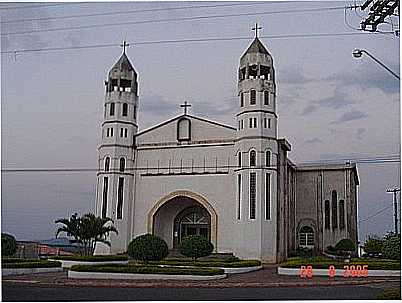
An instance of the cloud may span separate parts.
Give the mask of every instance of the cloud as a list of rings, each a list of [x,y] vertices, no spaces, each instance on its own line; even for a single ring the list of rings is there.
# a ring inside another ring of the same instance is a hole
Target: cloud
[[[141,97],[140,104],[140,108],[142,113],[144,113],[162,116],[167,114],[171,114],[178,111],[177,110],[178,104],[182,103],[178,101],[171,103],[166,100],[162,96],[155,94],[151,94],[149,95],[145,95]]]
[[[368,116],[368,114],[357,110],[352,110],[352,111],[344,113],[338,120],[333,122],[333,123],[346,122],[357,120],[364,118]]]
[[[390,94],[399,93],[400,91],[399,81],[395,78],[388,72],[374,62],[362,61],[360,66],[356,69],[332,75],[325,80],[334,81],[332,80],[338,81],[341,86],[357,86],[363,89],[367,89],[374,88],[380,89],[384,94]],[[393,63],[389,64],[389,68],[399,74],[399,63]]]
[[[349,105],[355,103],[355,102],[351,100],[345,92],[341,91],[340,86],[336,86],[335,92],[334,96],[317,101],[316,104],[323,107],[327,107],[335,109],[338,109]]]
[[[319,144],[324,142],[320,139],[316,137],[305,141],[306,144]]]
[[[307,78],[303,73],[301,68],[289,67],[291,68],[285,68],[279,72],[278,73],[277,82],[283,84],[305,84],[310,82],[314,80],[313,79]]]
[[[317,106],[313,105],[309,105],[307,106],[302,110],[301,115],[304,116],[309,114],[313,112],[317,109]]]
[[[360,128],[358,129],[357,129],[356,133],[356,137],[358,140],[362,140],[363,138],[363,134],[368,130],[364,128]]]

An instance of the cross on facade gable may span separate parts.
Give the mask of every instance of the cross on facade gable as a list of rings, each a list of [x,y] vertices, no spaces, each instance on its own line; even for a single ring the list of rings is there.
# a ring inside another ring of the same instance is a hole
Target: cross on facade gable
[[[123,44],[122,44],[119,46],[123,48],[123,52],[124,54],[126,50],[126,46],[128,48],[130,44],[128,44],[124,39]]]
[[[184,115],[188,114],[187,113],[187,107],[191,107],[191,105],[186,102],[188,101],[185,101],[184,104],[182,104],[179,106],[184,108]]]
[[[257,22],[255,25],[256,26],[251,29],[254,31],[255,31],[255,38],[258,38],[258,30],[261,30],[262,28],[263,27],[259,27]]]

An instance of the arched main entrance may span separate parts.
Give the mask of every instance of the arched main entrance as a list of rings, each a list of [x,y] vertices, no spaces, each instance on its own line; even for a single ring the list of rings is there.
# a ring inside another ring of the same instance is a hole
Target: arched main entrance
[[[169,248],[177,248],[184,237],[188,235],[200,235],[205,237],[211,241],[216,249],[217,247],[217,214],[210,204],[201,196],[191,192],[185,191],[178,191],[170,194],[158,201],[148,214],[148,232],[156,235],[164,239],[167,243]]]

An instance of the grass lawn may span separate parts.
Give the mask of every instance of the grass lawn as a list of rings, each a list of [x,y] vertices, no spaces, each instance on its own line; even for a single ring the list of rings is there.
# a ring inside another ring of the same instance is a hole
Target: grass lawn
[[[335,268],[343,269],[343,266],[348,265],[368,265],[368,269],[377,270],[401,270],[401,265],[399,260],[378,259],[374,258],[352,258],[349,263],[346,263],[341,260],[334,260],[326,257],[320,256],[316,256],[318,257],[304,258],[298,257],[290,258],[286,261],[280,264],[281,267],[292,268],[300,268],[300,266],[306,266],[310,265],[314,268],[321,269],[327,269],[331,265],[335,266]]]
[[[76,255],[78,256],[64,256],[52,257],[51,259],[57,260],[70,261],[78,261],[93,262],[122,261],[127,261],[129,256],[125,255],[104,255],[86,256],[82,256]]]

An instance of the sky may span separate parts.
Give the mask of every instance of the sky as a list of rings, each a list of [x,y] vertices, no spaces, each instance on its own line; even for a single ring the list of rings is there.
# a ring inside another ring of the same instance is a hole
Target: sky
[[[282,11],[354,5],[352,1],[293,2],[263,2],[221,7],[150,11],[143,10],[191,6],[236,4],[240,2],[138,2],[74,3],[23,9],[16,3],[1,3],[1,164],[3,169],[22,168],[96,168],[97,148],[100,142],[106,74],[121,55],[120,43],[125,39],[131,44],[127,52],[139,76],[140,103],[138,119],[140,131],[180,114],[179,104],[186,100],[192,105],[189,113],[235,126],[235,114],[237,107],[237,71],[240,57],[253,39],[252,27],[256,21],[264,28],[260,31],[262,41],[273,56],[277,83],[278,137],[285,137],[293,146],[288,158],[297,163],[330,159],[350,159],[400,154],[400,88],[398,80],[368,57],[354,59],[351,52],[356,48],[366,49],[399,75],[399,39],[391,34],[364,34],[344,36],[310,37],[282,37],[287,35],[329,33],[362,33],[356,29],[365,12],[344,9],[311,12],[287,13]],[[1,174],[1,231],[13,234],[20,240],[48,239],[54,237],[56,227],[54,220],[76,213],[94,211],[96,172],[8,173]],[[400,184],[400,163],[358,164],[360,182],[358,212],[360,241],[370,234],[381,235],[393,229],[392,196],[385,191]],[[174,40],[231,37],[250,37],[242,40],[219,40],[204,42],[137,44],[146,41]],[[117,12],[138,11],[134,13],[52,19],[44,18]],[[233,16],[193,20],[179,20],[190,17],[229,14]],[[88,27],[95,24],[131,23],[131,24]],[[77,48],[82,46],[113,44],[109,47]],[[77,47],[70,50],[46,51],[42,49]],[[58,31],[48,29],[88,26],[87,27]],[[42,19],[10,23],[5,21],[38,18]],[[391,31],[391,24],[379,27],[383,31]],[[141,20],[171,20],[148,23]],[[34,52],[17,52],[32,49],[43,50]],[[10,50],[18,53],[3,53]],[[16,32],[29,32],[9,35]],[[376,216],[370,217],[385,208]]]

